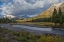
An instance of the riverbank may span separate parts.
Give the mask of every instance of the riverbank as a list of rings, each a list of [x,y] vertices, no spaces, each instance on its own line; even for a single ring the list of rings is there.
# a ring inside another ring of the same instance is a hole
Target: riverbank
[[[19,31],[23,30],[34,34],[42,34],[40,35],[47,34],[55,34],[60,35],[64,35],[64,30],[56,29],[54,29],[50,27],[39,27],[30,25],[26,25],[22,24],[24,25],[20,24],[11,24],[13,25],[9,24],[0,24],[1,27],[4,27],[10,30],[15,31]]]
[[[22,24],[27,25],[31,25],[39,27],[47,27],[58,28],[64,29],[64,23],[61,27],[59,24],[55,25],[54,23],[48,22],[23,22],[19,23],[14,23],[16,24],[20,24],[21,25]],[[13,22],[12,24],[14,24]]]
[[[43,41],[48,42],[64,42],[64,36],[56,35],[50,34],[38,35],[29,33],[31,32],[21,31],[12,31],[4,28],[0,28],[0,42],[45,42]]]
[[[64,29],[64,24],[62,25],[58,24],[54,25],[56,24],[49,22],[42,22],[34,25],[40,26],[51,27],[54,29],[56,28],[60,29]]]

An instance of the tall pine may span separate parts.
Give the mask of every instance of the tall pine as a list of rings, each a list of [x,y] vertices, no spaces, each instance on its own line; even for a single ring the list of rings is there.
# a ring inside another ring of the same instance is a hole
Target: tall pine
[[[56,26],[57,20],[57,11],[54,7],[54,9],[52,17],[52,22],[55,23]]]
[[[60,8],[59,9],[58,14],[59,20],[59,24],[62,25],[63,23],[63,15]]]

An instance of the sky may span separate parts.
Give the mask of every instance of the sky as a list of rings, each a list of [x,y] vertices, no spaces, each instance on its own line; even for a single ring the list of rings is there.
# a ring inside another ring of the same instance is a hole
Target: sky
[[[31,16],[29,17],[35,16],[39,14],[47,9],[53,4],[61,2],[63,2],[64,0],[0,0],[0,15],[5,15],[18,16],[26,15]]]

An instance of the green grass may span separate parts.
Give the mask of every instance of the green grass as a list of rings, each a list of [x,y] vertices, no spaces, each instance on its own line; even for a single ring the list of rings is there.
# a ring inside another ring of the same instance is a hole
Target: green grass
[[[41,26],[46,26],[56,28],[64,28],[64,24],[62,25],[61,26],[58,22],[55,26],[55,23],[49,22],[35,22],[34,25]]]
[[[54,24],[55,23],[47,22],[39,22],[38,24],[34,24],[34,25],[43,26],[53,26]]]

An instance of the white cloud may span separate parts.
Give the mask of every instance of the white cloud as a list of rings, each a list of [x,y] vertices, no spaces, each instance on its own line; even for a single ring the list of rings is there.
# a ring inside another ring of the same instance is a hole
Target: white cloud
[[[7,5],[4,4],[2,8],[3,14],[14,14],[14,12],[18,12],[31,9],[43,8],[44,6],[44,4],[42,0],[38,1],[40,0],[35,1],[35,3],[34,4],[28,3],[24,0],[14,0],[14,1],[13,5],[12,3],[10,3]]]
[[[45,4],[51,4],[58,3],[60,1],[58,0],[44,0]]]
[[[44,10],[40,8],[45,8],[45,4],[46,5],[57,3],[60,1],[58,0],[29,0],[28,2],[25,0],[12,0],[14,1],[7,4],[9,5],[3,4],[2,7],[2,14],[5,15],[23,15],[21,14],[26,12],[26,15],[28,10],[28,12],[32,11],[35,13],[33,14],[37,14],[33,11],[38,9]],[[31,2],[35,2],[32,4],[33,3],[29,3],[29,1]],[[39,11],[40,10],[38,10],[38,11]],[[31,12],[31,13],[32,13],[33,12]]]

